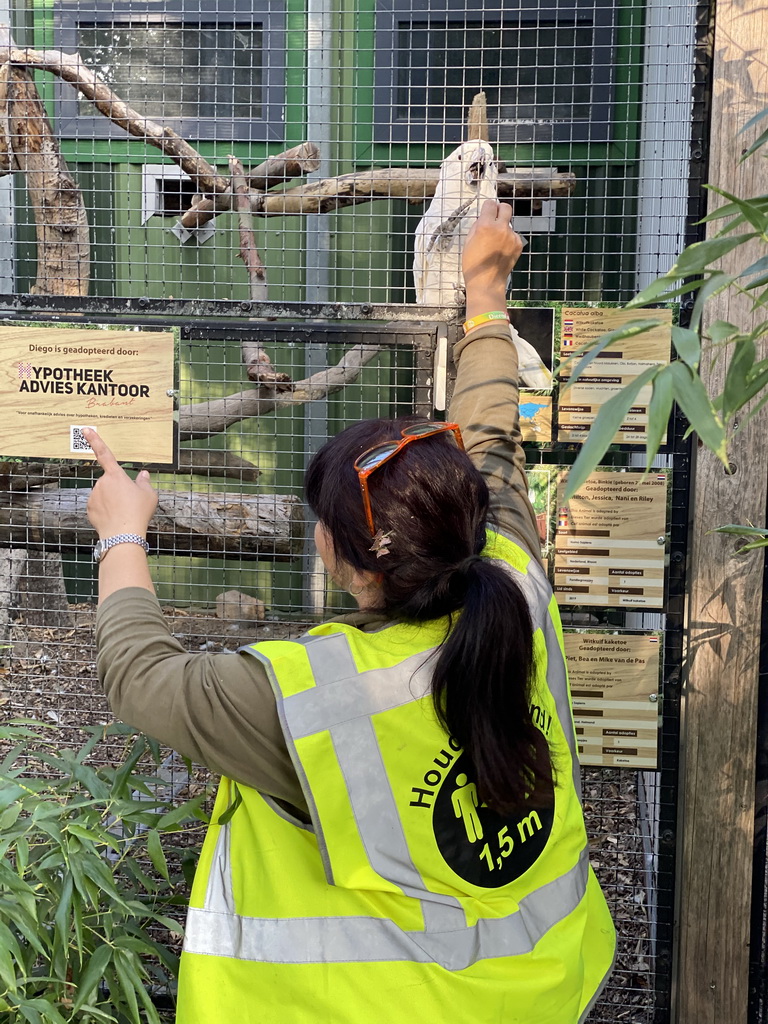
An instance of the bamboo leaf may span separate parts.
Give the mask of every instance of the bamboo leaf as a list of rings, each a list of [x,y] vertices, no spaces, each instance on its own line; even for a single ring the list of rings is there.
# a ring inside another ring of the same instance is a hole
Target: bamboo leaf
[[[714,344],[719,344],[740,332],[738,327],[726,321],[718,320],[709,325],[706,332]]]
[[[575,462],[569,471],[565,492],[565,501],[570,500],[597,466],[608,447],[612,444],[615,436],[640,391],[663,369],[657,365],[649,368],[615,394],[600,410],[590,429],[586,440],[583,444]]]
[[[681,295],[694,291],[704,283],[705,278],[690,280],[679,285],[674,284],[679,275],[670,272],[652,282],[625,305],[624,309],[631,309],[643,307],[648,305],[670,300]]]
[[[751,291],[764,286],[768,281],[768,272],[756,278],[745,285],[744,284],[745,291]],[[757,305],[764,304],[764,296],[758,296],[756,300]]]
[[[715,528],[712,532],[750,536],[768,536],[768,530],[762,528],[743,526],[736,524],[730,524]]]
[[[70,911],[74,888],[74,883],[71,874],[67,874],[64,879],[54,919],[54,939],[52,960],[55,974],[60,977],[66,977],[67,970],[68,950],[70,929],[69,925]]]
[[[113,959],[113,966],[123,997],[131,1012],[133,1021],[140,1021],[137,998],[135,970],[125,950],[115,949]],[[138,978],[138,987],[143,988],[143,982]]]
[[[8,926],[0,921],[0,978],[6,990],[15,994],[17,990],[18,977],[15,964],[23,964],[24,959],[17,940]]]
[[[702,381],[688,366],[681,362],[675,362],[670,365],[669,370],[674,382],[675,398],[690,424],[705,446],[711,450],[723,463],[727,464],[725,429],[710,400]]]
[[[745,219],[761,234],[765,233],[768,226],[768,218],[753,201],[741,199],[713,185],[709,184],[704,186],[710,191],[720,195],[727,199],[736,206]]]
[[[672,326],[672,342],[680,358],[695,371],[698,367],[700,361],[701,351],[701,345],[698,333],[694,330]]]
[[[166,881],[170,881],[169,869],[159,834],[156,829],[151,829],[147,834],[147,850],[153,865],[155,869]]]
[[[732,237],[716,237],[702,242],[694,243],[685,249],[669,272],[667,276],[684,277],[699,274],[708,269],[710,264],[715,262],[748,240],[757,236],[756,231]]]
[[[712,297],[719,294],[731,285],[736,278],[732,275],[728,275],[720,271],[714,271],[699,289],[691,316],[690,329],[699,332],[705,304]]]
[[[766,130],[757,138],[742,156],[739,162],[743,162],[764,145],[768,140],[768,130]]]
[[[760,258],[739,273],[738,277],[741,278],[768,271],[768,255]]]
[[[207,817],[201,809],[203,804],[208,798],[208,793],[202,793],[197,796],[173,809],[162,816],[157,823],[157,828],[162,831],[186,821],[192,817],[196,817],[200,820],[207,820]]]
[[[72,1010],[73,1014],[77,1013],[88,1000],[101,980],[112,956],[112,948],[105,943],[97,946],[91,953],[85,968],[77,980],[77,991]]]
[[[25,796],[27,792],[21,787],[14,784],[4,785],[0,791],[0,811],[6,810],[9,806]]]
[[[663,367],[653,380],[652,389],[652,394],[648,409],[648,428],[646,446],[646,466],[650,467],[653,459],[658,452],[669,424],[674,398],[672,378],[668,372],[669,367]]]
[[[226,825],[231,819],[243,801],[242,793],[236,783],[233,783],[235,790],[235,794],[234,799],[220,816],[217,823],[221,826]]]
[[[22,803],[17,800],[5,809],[0,816],[0,834],[7,835],[16,823],[22,811]]]
[[[25,999],[17,1005],[23,1014],[27,1010],[34,1014],[36,1012],[40,1015],[35,1019],[40,1020],[41,1018],[48,1024],[67,1024],[65,1019],[50,1000],[40,997],[29,999]],[[26,1018],[31,1021],[36,1018],[30,1017]]]
[[[743,430],[751,420],[765,405],[768,401],[768,392],[761,397],[740,421],[738,425],[738,430]],[[754,388],[754,392],[760,389],[758,388]]]
[[[748,400],[747,393],[747,377],[753,366],[756,355],[756,345],[746,337],[735,346],[727,371],[724,383],[721,408],[723,420],[727,423],[735,412]]]
[[[768,116],[768,107],[765,107],[751,118],[739,131],[737,134],[740,135],[748,131],[752,127]]]

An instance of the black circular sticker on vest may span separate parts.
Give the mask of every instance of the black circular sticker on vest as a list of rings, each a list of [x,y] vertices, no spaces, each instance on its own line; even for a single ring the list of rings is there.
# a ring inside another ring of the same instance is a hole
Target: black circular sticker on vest
[[[443,858],[454,872],[469,883],[485,888],[496,888],[508,884],[529,869],[541,854],[551,833],[554,817],[554,798],[550,806],[503,817],[480,802],[474,778],[474,770],[467,753],[461,753],[443,777],[433,805],[433,827],[436,841]]]

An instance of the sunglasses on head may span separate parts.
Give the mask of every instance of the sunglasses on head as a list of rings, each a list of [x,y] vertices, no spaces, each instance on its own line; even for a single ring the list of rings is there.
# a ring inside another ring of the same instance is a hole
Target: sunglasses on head
[[[403,450],[409,443],[446,432],[452,432],[460,449],[464,450],[463,442],[458,424],[450,423],[426,422],[407,427],[401,431],[401,439],[382,442],[368,449],[359,456],[354,464],[360,484],[367,523],[372,536],[376,533],[373,519],[367,480],[372,473]]]

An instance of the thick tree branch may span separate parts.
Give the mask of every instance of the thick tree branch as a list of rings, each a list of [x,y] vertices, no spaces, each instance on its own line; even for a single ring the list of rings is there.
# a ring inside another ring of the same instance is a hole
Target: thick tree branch
[[[55,50],[38,51],[30,48],[11,48],[0,51],[0,60],[7,60],[20,67],[46,70],[72,85],[106,117],[133,136],[159,149],[185,171],[194,181],[201,192],[218,193],[228,192],[230,184],[228,178],[222,176],[191,146],[173,130],[144,117],[125,103],[83,63],[78,54],[65,54]]]
[[[250,202],[252,213],[262,216],[300,215],[326,213],[373,200],[400,198],[412,203],[421,203],[433,196],[439,179],[439,168],[385,168],[355,172],[283,191],[274,191],[264,194],[251,194]],[[570,173],[552,173],[547,170],[533,168],[508,171],[499,175],[498,194],[501,199],[554,199],[568,197],[576,187],[576,177]],[[214,204],[203,199],[181,217],[181,224],[187,228],[196,226],[201,213],[214,209]]]
[[[248,389],[223,398],[181,407],[179,415],[180,440],[189,440],[221,432],[231,425],[247,418],[267,415],[279,409],[298,405],[324,397],[355,381],[364,366],[371,361],[380,350],[377,346],[359,345],[348,351],[337,365],[296,383],[288,391],[278,392],[273,388]]]
[[[266,271],[256,245],[249,199],[249,190],[242,163],[233,155],[229,155],[229,162],[235,205],[238,214],[239,236],[239,255],[248,273],[250,301],[261,302],[267,300],[267,290]]]
[[[0,491],[25,492],[44,487],[56,486],[64,479],[93,479],[93,464],[89,462],[6,462],[0,462]],[[261,474],[259,467],[227,450],[192,449],[179,449],[178,464],[180,474],[192,474],[214,478],[229,478],[244,482],[255,482]]]
[[[289,495],[243,495],[239,493],[221,493],[213,494],[160,490],[157,510],[150,523],[147,536],[153,551],[178,555],[224,555],[278,559],[292,558],[300,552],[304,539],[302,503],[296,497]],[[92,541],[92,531],[88,526],[86,511],[90,488],[66,488],[25,493],[10,492],[0,508],[0,547],[44,545],[46,552],[87,547]]]
[[[29,201],[34,211],[37,245],[37,277],[30,291],[35,294],[85,296],[88,292],[90,256],[90,242],[87,217],[81,193],[61,154],[30,71],[7,62],[7,56],[14,52],[7,26],[0,26],[0,121],[3,125],[0,135],[0,168],[20,171],[24,174]]]

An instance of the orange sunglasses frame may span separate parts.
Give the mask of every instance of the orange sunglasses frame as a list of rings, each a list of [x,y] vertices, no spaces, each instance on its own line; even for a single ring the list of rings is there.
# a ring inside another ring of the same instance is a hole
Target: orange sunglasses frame
[[[354,463],[354,468],[358,475],[366,518],[371,535],[375,537],[375,529],[367,481],[369,476],[391,459],[397,455],[411,442],[433,437],[446,432],[452,432],[460,449],[465,451],[459,425],[455,423],[433,423],[435,429],[420,434],[410,434],[406,431],[413,428],[405,428],[401,433],[402,439],[392,451],[379,462],[369,468],[360,468],[359,463],[368,455],[383,446],[391,444],[395,439],[388,441],[380,442],[363,452]],[[415,428],[426,424],[414,424]]]

